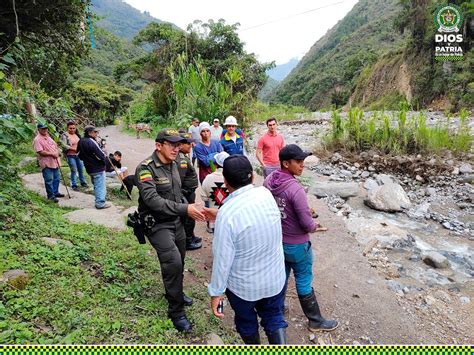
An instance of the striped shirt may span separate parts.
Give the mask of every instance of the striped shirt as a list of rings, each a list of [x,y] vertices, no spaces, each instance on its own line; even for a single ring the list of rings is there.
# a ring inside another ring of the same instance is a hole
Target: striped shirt
[[[254,301],[274,296],[282,290],[285,282],[285,272],[280,213],[272,194],[265,188],[248,185],[231,193],[218,212],[213,242],[213,264],[211,280],[208,289],[210,296],[218,296],[223,294],[227,288],[239,297],[247,301]]]

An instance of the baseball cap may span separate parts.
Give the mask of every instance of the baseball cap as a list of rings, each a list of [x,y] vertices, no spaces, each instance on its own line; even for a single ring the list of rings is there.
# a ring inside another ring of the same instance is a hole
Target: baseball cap
[[[186,138],[182,137],[178,131],[173,129],[162,129],[157,135],[155,142],[161,142],[166,141],[174,143],[177,142],[186,142],[187,140]]]
[[[303,151],[300,147],[294,144],[290,144],[281,149],[279,153],[279,158],[280,162],[285,161],[292,160],[290,159],[299,160],[304,160],[307,156],[312,155],[312,153]]]
[[[223,167],[224,163],[224,162],[229,156],[229,154],[227,152],[223,151],[214,156],[214,158],[216,162],[219,166]]]
[[[198,118],[194,117],[193,119],[192,117],[192,122],[196,122],[195,121],[199,122],[200,120]]]
[[[205,129],[210,130],[210,126],[208,122],[201,122],[199,125],[199,133],[203,132],[201,131]]]
[[[194,139],[193,139],[191,134],[186,132],[179,132],[180,136],[185,139],[186,143],[193,143],[194,141]]]
[[[224,126],[229,125],[233,125],[238,126],[237,119],[233,116],[228,116],[225,121],[224,124]]]
[[[39,123],[36,125],[37,129],[41,129],[48,128],[47,124],[43,123]]]
[[[93,131],[97,132],[99,131],[95,126],[91,125],[88,125],[84,127],[84,133],[88,133]]]
[[[252,178],[253,169],[251,164],[247,157],[240,155],[233,155],[226,158],[224,162],[223,171],[224,178],[227,180],[232,187],[243,186],[242,183],[248,181]]]
[[[219,122],[219,119],[218,118],[214,118],[213,121],[214,122]]]

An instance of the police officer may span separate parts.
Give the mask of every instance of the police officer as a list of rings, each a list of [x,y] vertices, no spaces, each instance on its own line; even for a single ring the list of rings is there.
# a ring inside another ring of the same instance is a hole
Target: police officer
[[[192,144],[194,141],[191,134],[186,132],[184,129],[180,129],[179,132],[181,137],[187,140],[181,144],[180,151],[177,158],[178,168],[181,180],[183,195],[189,203],[195,203],[196,196],[195,191],[198,186],[198,178],[194,167],[188,155],[192,148]],[[195,222],[192,218],[186,217],[184,220],[184,226],[186,237],[186,250],[195,250],[202,247],[202,239],[194,235]]]
[[[146,234],[151,244],[157,252],[161,267],[161,272],[165,290],[165,296],[168,302],[168,314],[177,330],[183,332],[189,332],[193,329],[185,314],[184,306],[192,304],[192,299],[183,294],[183,280],[184,262],[186,247],[185,235],[181,217],[187,216],[195,220],[204,221],[205,217],[195,206],[182,200],[181,182],[176,161],[181,143],[185,141],[176,130],[164,129],[159,132],[156,138],[155,151],[150,157],[138,165],[135,175],[139,191],[139,204],[138,209],[145,225]]]

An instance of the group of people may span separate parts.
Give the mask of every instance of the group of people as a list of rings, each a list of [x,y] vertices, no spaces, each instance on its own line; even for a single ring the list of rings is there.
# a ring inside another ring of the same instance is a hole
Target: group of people
[[[145,225],[145,233],[158,254],[168,307],[168,314],[178,332],[191,332],[192,325],[186,316],[185,308],[194,301],[183,293],[184,262],[188,239],[197,238],[189,231],[196,221],[208,221],[214,230],[212,279],[208,287],[213,314],[219,317],[225,316],[220,306],[224,293],[235,313],[236,329],[246,344],[259,344],[258,316],[271,345],[287,343],[284,299],[290,274],[293,269],[298,297],[310,330],[330,331],[337,328],[339,322],[325,319],[322,315],[312,286],[313,276],[313,254],[309,235],[320,226],[314,220],[303,188],[296,178],[303,173],[305,159],[309,154],[296,145],[284,145],[284,138],[276,132],[277,122],[274,117],[266,121],[268,131],[258,142],[257,155],[266,176],[264,186],[255,188],[253,169],[243,150],[235,148],[242,134],[235,132],[237,120],[228,117],[224,125],[227,132],[222,131],[220,141],[212,139],[210,124],[194,120],[189,132],[167,129],[160,131],[156,138],[155,150],[149,158],[140,163],[136,170],[136,178],[139,191],[139,213]],[[201,196],[208,204],[201,209],[195,202],[195,191],[198,185],[197,179],[201,184]],[[189,156],[192,150],[198,163],[199,179]]]
[[[256,156],[262,167],[265,180],[262,187],[254,187],[254,173],[251,163],[244,154],[243,134],[235,117],[229,116],[224,123],[225,129],[219,126],[219,119],[214,119],[213,125],[194,119],[189,130],[162,129],[155,138],[155,151],[137,166],[133,179],[139,190],[138,212],[149,242],[157,252],[168,305],[168,315],[179,332],[191,332],[192,325],[186,316],[185,308],[194,302],[183,291],[184,262],[186,250],[200,249],[203,240],[194,234],[195,222],[207,222],[207,231],[213,234],[213,263],[211,281],[208,286],[212,312],[218,317],[224,317],[221,305],[224,293],[234,311],[236,328],[245,344],[260,344],[258,316],[270,344],[286,344],[285,298],[290,272],[294,273],[297,294],[310,330],[330,331],[338,327],[338,321],[325,319],[322,315],[313,288],[313,253],[309,235],[321,226],[315,222],[303,188],[296,178],[303,173],[305,158],[311,154],[294,144],[286,145],[283,136],[277,132],[277,119],[271,118],[266,121],[267,131],[258,141]],[[106,170],[125,178],[128,170],[120,165],[121,153],[117,151],[109,158],[97,141],[97,129],[92,126],[85,126],[84,137],[80,137],[73,121],[69,122],[66,133],[62,136],[64,152],[71,170],[71,184],[73,189],[78,189],[78,182],[87,187],[83,172],[83,165],[90,176],[94,187],[96,209],[107,208],[105,182]],[[47,126],[39,124],[34,144],[42,170],[48,198],[54,201],[64,196],[58,192],[60,157],[58,147],[48,134]],[[200,183],[204,208],[196,204],[196,191]],[[193,160],[197,160],[197,174]]]
[[[96,209],[110,208],[110,204],[106,202],[106,176],[112,177],[118,176],[123,180],[127,175],[127,168],[121,165],[122,152],[118,151],[108,155],[98,140],[98,129],[90,124],[84,128],[84,134],[82,138],[74,121],[68,121],[66,131],[60,136],[61,147],[50,137],[47,125],[42,123],[37,124],[38,133],[34,139],[33,144],[42,173],[48,200],[58,203],[58,198],[66,196],[59,192],[60,177],[61,155],[65,158],[70,169],[71,190],[79,191],[79,183],[84,189],[88,187],[85,176],[84,170],[89,174],[94,190]]]

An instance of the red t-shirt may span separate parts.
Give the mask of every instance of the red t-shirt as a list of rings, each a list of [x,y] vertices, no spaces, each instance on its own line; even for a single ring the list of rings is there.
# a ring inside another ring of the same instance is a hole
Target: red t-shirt
[[[257,149],[261,149],[263,154],[263,161],[265,166],[280,166],[279,155],[279,151],[283,148],[285,144],[283,136],[277,133],[274,135],[272,135],[267,131],[258,141]]]

